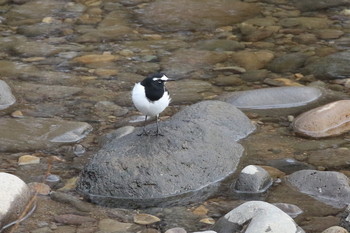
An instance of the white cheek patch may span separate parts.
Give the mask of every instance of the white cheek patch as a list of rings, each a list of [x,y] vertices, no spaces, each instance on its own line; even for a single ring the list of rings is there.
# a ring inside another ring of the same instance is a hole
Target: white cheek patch
[[[151,80],[156,81],[160,80],[166,82],[168,79],[168,77],[164,75],[160,78],[154,78]]]

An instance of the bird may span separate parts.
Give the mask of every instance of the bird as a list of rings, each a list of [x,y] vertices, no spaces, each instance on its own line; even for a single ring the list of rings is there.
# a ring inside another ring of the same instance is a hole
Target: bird
[[[139,111],[145,115],[145,119],[142,133],[138,134],[138,136],[149,135],[149,132],[146,131],[146,125],[147,117],[152,117],[156,116],[157,120],[156,119],[157,128],[154,136],[164,136],[160,133],[159,124],[159,114],[165,110],[168,106],[170,104],[171,98],[168,90],[166,89],[165,84],[168,81],[175,81],[170,79],[163,73],[156,73],[147,76],[144,80],[135,84],[132,90],[132,100],[135,107]]]

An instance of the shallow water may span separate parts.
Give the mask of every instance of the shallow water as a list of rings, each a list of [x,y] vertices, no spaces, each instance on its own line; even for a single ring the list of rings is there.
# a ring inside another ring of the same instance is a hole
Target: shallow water
[[[157,16],[150,18],[147,11],[168,12],[172,1],[165,1],[165,5],[150,5],[148,0],[101,1],[97,0],[57,1],[52,0],[18,1],[0,1],[0,68],[1,78],[10,85],[17,100],[16,104],[0,113],[2,118],[8,118],[17,109],[26,117],[43,118],[61,118],[65,120],[83,121],[92,125],[94,129],[86,138],[74,145],[70,144],[57,147],[38,145],[35,150],[15,148],[0,153],[0,171],[16,174],[26,182],[42,182],[47,171],[62,178],[59,182],[50,185],[53,190],[58,190],[70,179],[76,177],[92,155],[100,148],[100,137],[124,125],[139,125],[138,114],[130,101],[130,91],[134,83],[143,79],[145,75],[158,71],[164,71],[178,80],[168,85],[173,100],[171,105],[162,115],[163,120],[177,112],[183,106],[203,100],[214,99],[227,92],[290,84],[277,79],[281,77],[306,86],[317,79],[306,75],[296,79],[294,74],[300,72],[299,68],[283,73],[268,72],[245,81],[241,74],[242,68],[255,71],[265,69],[271,58],[269,53],[256,63],[232,57],[236,50],[247,51],[271,51],[275,56],[292,51],[306,53],[311,62],[314,55],[331,53],[340,48],[349,48],[344,38],[334,38],[327,40],[319,38],[309,39],[310,29],[335,28],[348,34],[349,17],[335,18],[333,10],[308,13],[303,13],[291,6],[262,3],[243,3],[244,14],[236,16],[231,23],[221,14],[222,8],[209,11],[193,12],[198,4],[188,6],[187,24],[181,24],[177,17]],[[285,185],[276,183],[265,195],[254,197],[236,197],[230,189],[236,173],[220,184],[219,192],[205,202],[169,208],[153,208],[141,211],[160,216],[162,221],[153,227],[162,231],[177,226],[185,228],[188,232],[210,228],[210,225],[199,221],[205,217],[211,217],[216,220],[246,199],[252,198],[266,200],[270,202],[284,202],[298,205],[305,212],[296,219],[298,224],[308,232],[318,232],[322,227],[322,218],[337,216],[340,210],[302,194]],[[246,113],[259,126],[257,131],[242,142],[246,150],[237,171],[250,164],[267,165],[274,159],[291,158],[307,163],[308,153],[319,149],[350,147],[349,135],[317,140],[296,137],[289,127],[288,111],[278,114],[268,110],[261,113]],[[38,196],[37,211],[20,226],[18,232],[27,232],[48,226],[53,232],[59,232],[61,226],[53,221],[54,216],[66,213],[80,213],[72,205],[54,201],[46,196]],[[116,218],[118,210],[87,204],[93,208],[89,215],[98,220],[109,217]],[[19,166],[16,161],[23,154],[33,154],[41,158],[40,164]],[[337,97],[350,92],[347,86],[325,81],[322,85],[326,88],[338,91]],[[89,232],[98,232],[98,223],[71,228],[65,232]],[[209,14],[213,21],[189,20],[192,16]],[[207,215],[195,215],[193,210],[202,204],[208,211]],[[239,23],[251,17],[252,28]],[[296,16],[305,16],[297,24],[291,19]],[[224,82],[216,78],[220,75],[231,77]],[[49,158],[57,155],[62,161],[53,161]],[[349,166],[340,170],[349,176]],[[238,65],[240,69],[219,69]],[[246,8],[246,4],[257,4],[252,8]],[[309,219],[320,218],[317,224]],[[78,196],[71,188],[68,193]],[[181,6],[175,15],[181,14]],[[316,169],[325,169],[321,164]],[[134,210],[126,210],[130,215]],[[239,41],[239,45],[230,43]],[[263,27],[262,32],[256,29]]]

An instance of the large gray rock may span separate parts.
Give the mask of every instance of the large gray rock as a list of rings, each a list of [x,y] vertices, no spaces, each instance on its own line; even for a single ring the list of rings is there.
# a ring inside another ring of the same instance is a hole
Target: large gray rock
[[[350,60],[350,52],[348,51],[344,51],[346,52],[341,52],[329,55],[318,60],[306,66],[303,73],[312,74],[317,78],[320,79],[337,79],[348,78],[350,74],[350,68],[348,64],[349,64]]]
[[[304,231],[296,224],[292,218],[280,209],[273,205],[266,202],[260,201],[249,201],[239,206],[228,213],[224,217],[220,218],[212,229],[218,233],[223,233],[240,232],[241,227],[245,227],[245,233],[259,233],[263,232],[280,233],[303,233]]]
[[[350,1],[348,0],[331,0],[327,1],[313,0],[292,0],[296,7],[303,11],[309,11],[322,9],[344,5],[349,5],[350,3]]]
[[[260,10],[256,4],[247,3],[239,1],[211,0],[163,0],[161,1],[154,1],[139,11],[139,18],[142,23],[156,30],[163,31],[171,31],[175,32],[180,30],[212,30],[218,27],[234,24],[242,21],[248,18],[256,16]]]
[[[4,229],[8,227],[12,222],[16,221],[20,217],[22,213],[26,208],[26,206],[29,202],[31,197],[31,193],[29,188],[21,179],[14,175],[2,172],[0,172],[0,233]],[[34,207],[30,206],[27,210],[31,210]]]
[[[85,137],[92,129],[92,126],[84,122],[67,121],[51,118],[24,118],[20,119],[4,118],[0,118],[0,151],[16,152],[21,151],[25,151],[45,149],[67,143],[73,143],[78,141]]]
[[[235,171],[236,167],[243,152],[243,147],[235,141],[245,137],[254,130],[254,126],[244,114],[232,105],[218,101],[205,101],[190,106],[176,114],[169,120],[161,123],[162,133],[166,136],[137,136],[141,129],[120,138],[116,138],[106,144],[92,159],[82,172],[77,189],[96,203],[109,206],[142,207],[160,205],[164,206],[176,203],[185,203],[189,201],[206,198],[211,193],[203,191],[211,191],[215,184]],[[156,127],[153,123],[149,128]]]
[[[13,95],[11,89],[5,81],[0,80],[0,110],[6,109],[7,108],[12,105],[16,102],[16,98]]]
[[[328,171],[306,170],[301,170],[289,175],[286,179],[291,185],[295,187],[301,192],[309,195],[320,201],[334,206],[340,208],[344,207],[350,203],[350,181],[348,177],[343,174],[338,172]]]

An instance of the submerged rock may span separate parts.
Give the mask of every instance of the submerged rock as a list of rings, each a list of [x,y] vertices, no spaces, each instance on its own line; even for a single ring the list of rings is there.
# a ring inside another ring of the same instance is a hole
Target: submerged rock
[[[304,106],[317,100],[322,96],[321,90],[313,87],[299,87],[293,86],[291,87],[286,87],[266,88],[253,90],[234,92],[226,95],[222,97],[223,100],[241,109],[277,109],[292,108]]]
[[[216,224],[214,225],[213,230],[217,232],[240,232],[241,227],[246,227],[244,232],[251,233],[272,232],[295,233],[304,233],[304,230],[299,227],[294,221],[293,219],[280,209],[273,205],[266,202],[260,201],[249,201],[239,206],[228,213],[224,217],[220,218]]]
[[[349,77],[350,69],[349,65],[348,65],[350,61],[350,53],[349,51],[345,51],[343,52],[335,53],[322,58],[310,64],[305,67],[304,72],[308,74],[313,74],[316,78],[323,79],[340,79],[347,78]]]
[[[260,11],[259,7],[255,4],[248,3],[237,1],[211,0],[198,1],[198,0],[165,0],[161,1],[154,1],[139,11],[138,17],[141,22],[149,27],[159,31],[171,31],[173,32],[185,30],[212,30],[221,26],[231,25],[242,21],[248,18],[256,16]]]
[[[333,102],[306,112],[300,115],[294,120],[293,124],[293,128],[296,133],[305,136],[316,138],[326,137],[339,135],[349,131],[350,127],[349,120],[350,122],[350,100],[341,100],[339,101]]]
[[[243,152],[243,147],[235,141],[245,137],[255,129],[247,117],[235,107],[226,103],[218,101],[205,101],[190,106],[176,114],[168,121],[161,123],[163,137],[147,136],[140,137],[136,135],[141,132],[140,128],[121,138],[116,138],[105,144],[84,169],[80,178],[77,189],[95,203],[103,205],[133,208],[158,205],[165,206],[180,203],[187,203],[194,200],[201,200],[209,196],[216,183],[234,172]],[[155,128],[155,123],[147,128]]]
[[[50,118],[23,118],[19,119],[3,118],[0,121],[0,151],[23,151],[38,150],[47,148],[65,143],[71,143],[79,141],[87,135],[92,129],[90,125],[84,122],[67,121]]]
[[[26,209],[26,205],[30,202],[31,194],[29,187],[21,179],[14,175],[2,172],[0,172],[0,231],[1,231],[8,227],[10,223],[16,221],[20,217],[22,213]],[[32,211],[33,207],[30,207],[28,209]]]
[[[0,110],[6,109],[7,108],[12,105],[16,102],[16,98],[13,95],[11,89],[5,81],[0,80]]]
[[[336,0],[328,1],[310,0],[292,0],[296,7],[303,11],[309,11],[322,9],[344,5],[348,5],[350,4],[349,0]]]
[[[301,170],[289,175],[286,179],[291,185],[295,187],[301,192],[311,196],[320,201],[338,208],[342,208],[350,203],[350,181],[348,177],[343,174],[338,172],[328,171],[306,170]]]

